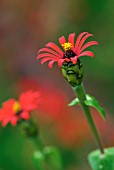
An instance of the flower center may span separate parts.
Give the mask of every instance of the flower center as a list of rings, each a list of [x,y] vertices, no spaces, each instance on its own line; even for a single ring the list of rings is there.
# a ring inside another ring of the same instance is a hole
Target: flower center
[[[16,101],[13,106],[13,111],[17,113],[20,112],[21,108],[20,103]]]
[[[70,49],[74,46],[70,43],[69,42],[62,44],[62,48],[63,47],[65,51],[70,50],[72,50]]]
[[[73,50],[67,50],[63,55],[63,59],[67,58],[70,59],[71,57],[75,57],[76,55]]]
[[[65,51],[63,55],[63,59],[67,58],[70,59],[70,58],[75,56],[75,54],[73,50],[72,51],[73,45],[69,42],[62,44],[62,48],[63,47]]]

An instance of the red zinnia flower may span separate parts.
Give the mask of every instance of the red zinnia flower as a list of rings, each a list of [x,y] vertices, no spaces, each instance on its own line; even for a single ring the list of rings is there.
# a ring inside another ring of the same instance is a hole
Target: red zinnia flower
[[[91,41],[85,44],[84,43],[88,37],[93,36],[93,34],[89,34],[88,32],[82,32],[78,37],[75,44],[74,45],[74,41],[75,33],[69,34],[68,41],[67,43],[66,40],[64,36],[63,36],[59,38],[59,42],[63,48],[64,50],[64,52],[55,44],[52,42],[50,42],[45,45],[46,47],[39,50],[38,53],[37,59],[42,58],[44,58],[41,60],[41,64],[45,63],[47,61],[49,61],[48,67],[49,66],[51,69],[54,62],[58,62],[58,66],[60,66],[61,67],[63,62],[73,62],[71,63],[75,64],[77,63],[77,59],[82,56],[87,56],[94,57],[94,56],[93,52],[89,51],[84,51],[87,47],[98,44],[99,43],[95,41]],[[42,53],[43,52],[45,53]]]
[[[17,121],[21,119],[25,119],[25,120],[29,119],[30,115],[29,113],[33,110],[35,110],[37,107],[39,100],[39,93],[37,92],[28,91],[23,93],[19,96],[19,100],[18,101],[14,99],[9,99],[9,100],[4,102],[3,105],[3,106],[0,110],[0,121],[2,122],[2,126],[5,126],[9,123],[7,122],[11,122],[12,125],[16,125]]]

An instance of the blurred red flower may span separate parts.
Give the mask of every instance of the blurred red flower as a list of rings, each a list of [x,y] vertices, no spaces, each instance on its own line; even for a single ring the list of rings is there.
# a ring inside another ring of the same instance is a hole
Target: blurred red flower
[[[26,120],[30,118],[30,113],[31,111],[36,109],[38,105],[39,101],[39,96],[40,96],[39,92],[28,91],[23,93],[19,96],[19,100],[18,101],[14,99],[10,99],[6,101],[3,103],[3,107],[0,110],[0,121],[2,122],[2,126],[6,126],[8,123],[9,121],[12,125],[16,125],[17,121],[21,119],[25,119]]]
[[[54,139],[53,137],[52,141],[55,140],[60,144],[64,146],[70,147],[73,146],[79,146],[83,144],[88,137],[88,126],[84,117],[83,114],[80,115],[81,110],[77,108],[69,107],[67,106],[69,101],[67,96],[66,96],[65,92],[60,89],[56,87],[51,85],[48,81],[42,82],[44,81],[40,79],[38,82],[36,79],[25,78],[20,80],[17,84],[17,89],[20,90],[26,90],[30,89],[37,90],[39,91],[41,95],[41,99],[39,103],[37,115],[39,122],[38,122],[42,128],[47,130],[48,128],[48,138],[49,136],[49,130],[52,134],[52,137],[54,134]],[[78,111],[78,116],[74,113]]]
[[[57,86],[53,86],[50,81],[44,81],[40,78],[38,81],[37,79],[28,77],[30,78],[24,78],[19,81],[16,85],[17,89],[21,91],[25,91],[31,89],[34,91],[39,91],[41,96],[36,114],[37,118],[38,118],[38,122],[41,127],[41,131],[42,129],[48,134],[47,136],[47,140],[51,142],[56,142],[61,145],[67,147],[80,147],[87,144],[87,141],[92,141],[92,136],[87,123],[79,107],[69,107],[67,106],[69,101],[68,97],[63,90],[62,90]],[[114,142],[113,131],[113,122],[111,117],[107,115],[107,120],[105,123],[102,119],[98,112],[94,109],[92,109],[92,112],[96,123],[100,131],[100,133],[106,144],[106,145],[110,145]]]
[[[55,87],[49,82],[45,80],[45,83],[41,78],[38,82],[35,78],[29,79],[31,78],[24,78],[17,82],[17,87],[18,91],[20,88],[20,91],[32,89],[32,90],[39,91],[41,96],[38,107],[38,111],[39,119],[42,118],[47,121],[48,119],[49,123],[51,121],[56,121],[56,123],[58,119],[60,119],[63,114],[62,111],[63,109],[65,112],[65,108],[66,108],[68,103],[68,99],[66,95],[65,95],[63,91],[62,91],[56,87]]]
[[[44,58],[41,60],[41,64],[45,63],[45,62],[50,60],[49,64],[48,65],[51,69],[54,62],[58,62],[58,66],[60,66],[61,67],[63,62],[73,62],[71,63],[76,64],[79,57],[83,56],[87,56],[94,57],[94,56],[93,52],[89,51],[83,51],[88,47],[93,45],[97,45],[99,43],[96,41],[91,41],[87,43],[84,46],[84,43],[88,37],[93,36],[93,34],[89,34],[88,32],[82,32],[78,37],[75,44],[74,45],[74,41],[75,33],[69,34],[68,41],[67,43],[66,40],[64,36],[63,36],[59,38],[59,42],[63,48],[64,50],[64,52],[55,44],[52,42],[50,42],[45,45],[46,47],[39,50],[38,53],[37,59]],[[45,53],[42,53],[43,52]]]

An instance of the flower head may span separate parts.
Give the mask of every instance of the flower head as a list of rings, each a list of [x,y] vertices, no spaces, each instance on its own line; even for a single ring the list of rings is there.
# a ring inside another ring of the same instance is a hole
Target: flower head
[[[68,43],[66,40],[64,36],[63,36],[59,38],[59,42],[61,45],[63,49],[63,51],[55,44],[52,42],[50,42],[45,45],[46,47],[39,50],[38,53],[37,59],[42,59],[41,62],[41,64],[45,63],[47,61],[49,61],[48,67],[49,66],[51,69],[54,62],[58,62],[58,66],[60,66],[61,67],[64,62],[73,62],[71,63],[76,64],[79,57],[83,56],[87,56],[94,57],[94,56],[93,52],[89,51],[83,51],[88,47],[93,45],[97,45],[99,43],[96,41],[91,41],[84,44],[84,43],[88,37],[93,36],[93,34],[89,34],[88,32],[82,32],[77,38],[76,43],[74,43],[75,33],[73,33],[69,34],[68,39]]]
[[[18,101],[14,99],[10,99],[6,101],[3,103],[3,107],[0,110],[0,121],[2,122],[2,126],[6,126],[8,123],[9,121],[12,125],[16,125],[17,121],[20,121],[18,120],[23,119],[28,120],[30,117],[30,113],[31,111],[36,109],[39,101],[39,94],[38,92],[28,91],[23,93],[19,96],[19,100]]]

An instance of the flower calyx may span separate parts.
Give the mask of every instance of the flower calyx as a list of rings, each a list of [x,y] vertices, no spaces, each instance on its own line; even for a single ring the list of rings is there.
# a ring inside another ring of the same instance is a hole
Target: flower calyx
[[[79,59],[78,60],[76,64],[74,64],[71,62],[64,62],[62,65],[62,73],[64,77],[69,83],[72,87],[74,87],[81,84],[83,80],[84,75],[84,71],[83,66]]]

